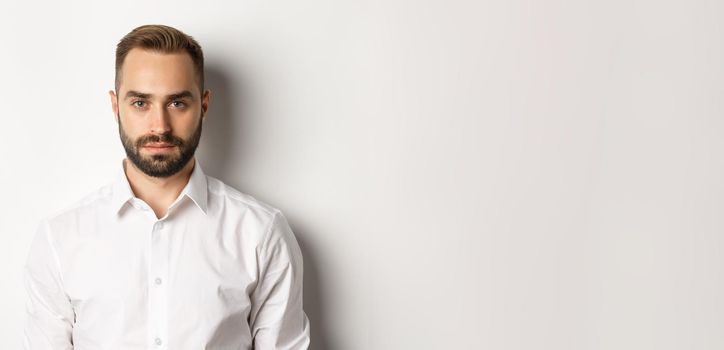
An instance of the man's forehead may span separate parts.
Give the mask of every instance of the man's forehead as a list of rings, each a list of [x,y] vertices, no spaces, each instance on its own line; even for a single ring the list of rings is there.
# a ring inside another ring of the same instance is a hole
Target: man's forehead
[[[183,52],[175,53],[166,53],[135,48],[128,53],[120,70],[120,93],[125,94],[129,91],[135,91],[152,96],[165,97],[185,91],[192,91],[196,90],[197,79],[193,64],[189,55]]]
[[[147,99],[177,99],[190,98],[194,99],[198,97],[198,93],[195,85],[187,86],[179,86],[178,88],[172,87],[168,88],[156,86],[154,87],[144,87],[131,84],[127,85],[122,83],[119,90],[117,93],[119,98],[126,99],[134,98],[132,97]]]

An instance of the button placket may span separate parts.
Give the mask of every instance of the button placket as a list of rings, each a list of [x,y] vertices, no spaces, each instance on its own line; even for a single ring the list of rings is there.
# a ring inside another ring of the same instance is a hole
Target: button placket
[[[150,243],[150,255],[148,271],[149,273],[149,283],[152,287],[148,289],[149,297],[149,330],[151,337],[151,341],[155,349],[165,349],[168,343],[163,340],[167,338],[168,306],[168,299],[166,283],[163,283],[166,279],[168,268],[168,236],[163,228],[167,225],[160,221],[156,221],[152,228]]]

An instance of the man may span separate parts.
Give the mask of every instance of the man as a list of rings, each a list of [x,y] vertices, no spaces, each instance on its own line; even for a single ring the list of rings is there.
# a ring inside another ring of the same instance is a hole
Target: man
[[[293,234],[281,211],[206,175],[194,155],[209,105],[210,91],[204,88],[202,49],[194,39],[169,26],[147,25],[136,28],[124,37],[117,46],[115,91],[109,91],[113,110],[126,156],[121,162],[116,180],[96,190],[70,206],[40,221],[24,268],[24,281],[28,293],[26,322],[23,343],[25,349],[85,349],[307,349],[309,342],[309,323],[302,307],[302,255]]]

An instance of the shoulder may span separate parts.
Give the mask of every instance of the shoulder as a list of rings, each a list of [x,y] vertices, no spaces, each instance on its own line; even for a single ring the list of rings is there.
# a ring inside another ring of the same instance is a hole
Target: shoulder
[[[281,266],[285,263],[291,262],[296,265],[301,265],[302,259],[300,247],[286,217],[281,210],[246,193],[240,191],[212,177],[208,177],[209,194],[217,197],[215,201],[223,203],[221,205],[231,206],[234,213],[242,213],[242,225],[248,227],[254,226],[255,230],[248,230],[253,232],[254,244],[258,249],[261,259],[272,268],[275,263]]]
[[[208,192],[211,200],[215,201],[221,205],[244,210],[250,210],[256,213],[270,218],[280,212],[279,209],[263,201],[258,199],[250,194],[241,191],[212,176],[207,176]]]
[[[47,214],[42,217],[40,224],[45,225],[52,231],[60,230],[72,227],[82,223],[84,218],[92,217],[100,213],[101,208],[107,207],[110,203],[112,192],[112,183],[107,183],[88,192],[71,201],[66,205]]]
[[[209,199],[210,205],[222,216],[225,221],[235,222],[244,227],[249,229],[245,232],[255,232],[256,240],[263,241],[278,232],[281,227],[282,231],[289,226],[283,213],[279,208],[257,198],[250,194],[233,187],[214,177],[207,176]]]

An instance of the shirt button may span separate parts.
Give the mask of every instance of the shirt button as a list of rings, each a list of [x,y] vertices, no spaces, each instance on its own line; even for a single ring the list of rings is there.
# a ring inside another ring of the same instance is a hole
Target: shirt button
[[[156,226],[158,230],[159,230],[163,229],[163,225],[164,227],[163,223],[159,222]]]
[[[155,284],[160,285],[162,283],[162,279],[160,278],[156,278],[155,280]]]
[[[155,342],[157,345],[161,345],[162,343],[162,342],[160,338],[156,338],[155,341]]]

